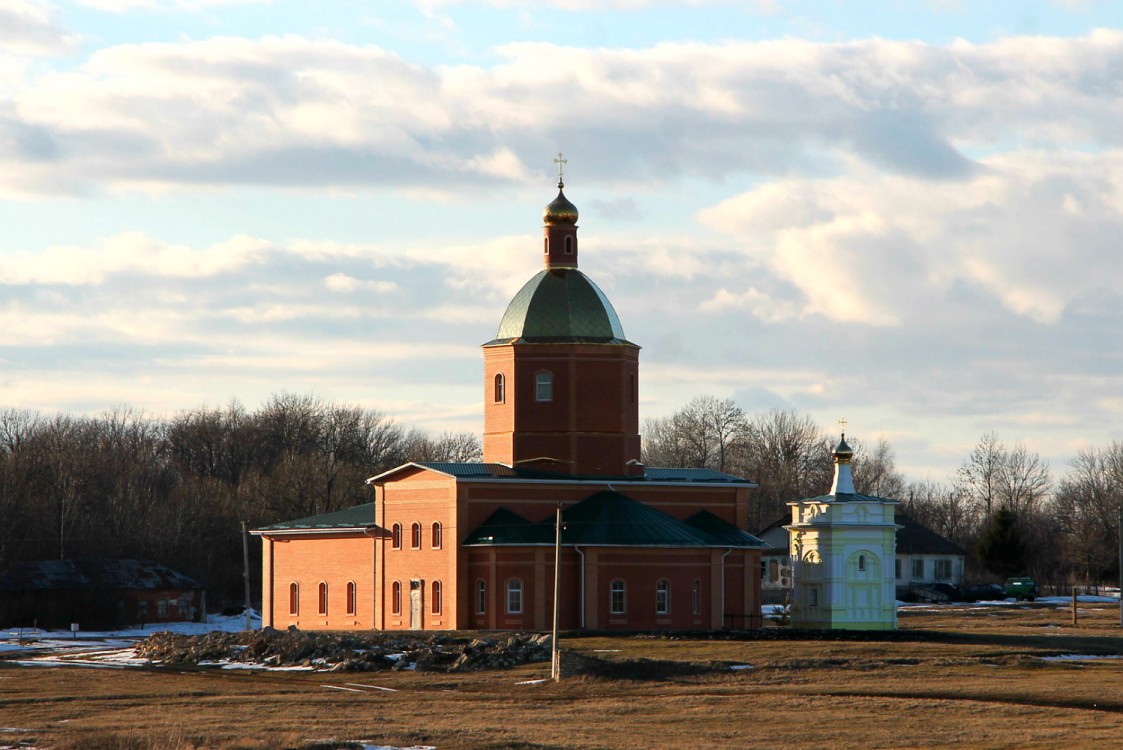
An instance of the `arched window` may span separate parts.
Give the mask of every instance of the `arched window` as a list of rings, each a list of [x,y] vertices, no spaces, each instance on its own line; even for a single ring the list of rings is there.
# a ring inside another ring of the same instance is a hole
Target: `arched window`
[[[637,403],[638,399],[637,379],[635,374],[629,374],[629,388],[630,400],[632,404]]]
[[[624,581],[620,579],[614,579],[610,585],[610,614],[624,614],[626,611],[626,585]]]
[[[291,615],[299,615],[299,585],[295,582],[291,582],[289,589],[289,610]]]
[[[355,582],[352,581],[347,583],[347,614],[352,615],[356,614],[357,608],[357,592]]]
[[[328,615],[328,584],[322,581],[319,585],[319,606],[318,611],[320,615]]]
[[[858,571],[862,572],[866,572],[866,559],[865,555],[859,555],[857,565]]]
[[[417,522],[412,524],[411,531],[411,547],[414,549],[421,549],[421,524]]]
[[[401,549],[402,543],[402,525],[396,522],[392,527],[392,549]]]
[[[439,522],[435,522],[432,524],[431,537],[432,549],[440,549],[442,546],[442,527]]]
[[[696,615],[701,614],[701,608],[702,604],[701,599],[701,581],[696,579],[692,585],[692,613]]]
[[[392,614],[396,615],[400,615],[402,610],[401,611],[402,598],[401,594],[402,588],[400,581],[395,581],[392,583],[391,606]]]
[[[547,237],[545,238],[544,239],[544,254],[548,254],[549,252],[549,238]]]
[[[495,374],[494,383],[494,403],[505,403],[505,379],[502,373]]]
[[[476,614],[484,614],[486,611],[487,596],[486,589],[486,584],[484,580],[481,579],[477,581],[476,590]]]
[[[571,236],[566,236],[564,242],[565,255],[572,255],[574,251],[574,238]]]
[[[523,610],[523,585],[521,579],[511,579],[507,581],[506,590],[506,610],[508,614],[521,614]]]
[[[553,383],[552,372],[545,370],[537,372],[535,376],[535,395],[536,401],[543,402],[547,402],[552,401]]]
[[[656,614],[668,614],[670,609],[670,582],[665,579],[661,579],[656,584]]]
[[[433,581],[431,584],[431,605],[433,614],[440,614],[442,610],[442,585],[440,581]]]

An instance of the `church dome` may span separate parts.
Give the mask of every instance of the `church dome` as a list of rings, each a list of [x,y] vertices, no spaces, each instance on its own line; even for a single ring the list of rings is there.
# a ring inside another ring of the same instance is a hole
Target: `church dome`
[[[575,205],[568,200],[564,195],[561,184],[559,183],[559,192],[556,198],[544,208],[543,218],[545,225],[575,225],[578,219],[578,211]]]
[[[528,343],[589,343],[628,344],[619,319],[609,300],[595,284],[576,268],[554,268],[541,271],[526,283],[511,301],[502,319],[494,344],[522,341]]]

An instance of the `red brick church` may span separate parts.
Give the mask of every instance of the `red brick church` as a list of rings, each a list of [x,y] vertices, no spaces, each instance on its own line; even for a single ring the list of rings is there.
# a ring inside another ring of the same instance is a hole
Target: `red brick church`
[[[578,267],[577,208],[565,198],[560,179],[559,194],[544,210],[544,267],[511,300],[494,339],[484,345],[484,430],[482,463],[409,463],[369,479],[374,502],[337,512],[268,526],[253,532],[263,538],[263,625],[307,629],[548,629],[552,620],[556,510],[561,504],[563,525],[560,550],[560,627],[564,629],[714,629],[759,626],[761,541],[746,532],[750,481],[711,470],[645,467],[640,461],[638,402],[638,346],[627,339],[610,300]]]

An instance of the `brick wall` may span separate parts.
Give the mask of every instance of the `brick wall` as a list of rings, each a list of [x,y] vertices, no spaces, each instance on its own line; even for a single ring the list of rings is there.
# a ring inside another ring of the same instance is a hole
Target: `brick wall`
[[[374,628],[374,539],[358,532],[345,534],[303,535],[284,537],[264,537],[263,589],[271,594],[264,601],[263,624],[282,629],[294,625],[303,630],[333,629],[338,630]],[[321,583],[327,584],[327,614],[320,614],[319,588]],[[290,587],[294,582],[298,587],[298,606],[295,614],[290,611]],[[355,584],[355,613],[348,613],[348,582]]]

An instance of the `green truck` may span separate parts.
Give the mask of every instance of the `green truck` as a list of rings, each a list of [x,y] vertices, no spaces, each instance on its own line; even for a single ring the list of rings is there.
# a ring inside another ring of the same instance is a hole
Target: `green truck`
[[[1004,588],[1007,597],[1012,597],[1018,600],[1034,601],[1038,595],[1038,588],[1033,578],[1023,577],[1018,578],[1009,578],[1005,581]]]

